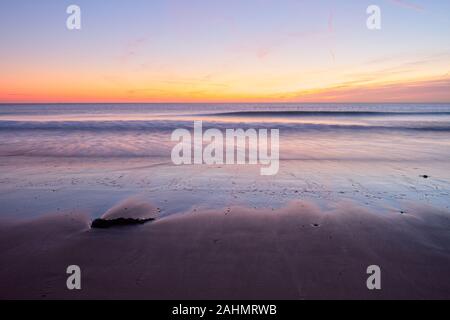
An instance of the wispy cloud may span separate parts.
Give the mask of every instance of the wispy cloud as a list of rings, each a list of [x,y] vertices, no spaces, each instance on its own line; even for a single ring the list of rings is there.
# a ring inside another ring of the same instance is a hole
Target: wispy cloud
[[[425,10],[423,7],[417,4],[413,3],[409,1],[401,0],[390,0],[388,1],[402,7],[420,12]]]
[[[127,42],[124,47],[118,58],[120,62],[125,64],[129,62],[134,56],[136,56],[140,49],[145,45],[148,40],[148,37],[138,37],[140,38],[135,38]]]
[[[285,100],[303,102],[400,102],[450,102],[450,78],[440,78],[421,80],[392,83],[382,83],[373,85],[362,82],[347,82],[324,88],[308,90],[301,90],[297,92],[286,93],[282,95]]]

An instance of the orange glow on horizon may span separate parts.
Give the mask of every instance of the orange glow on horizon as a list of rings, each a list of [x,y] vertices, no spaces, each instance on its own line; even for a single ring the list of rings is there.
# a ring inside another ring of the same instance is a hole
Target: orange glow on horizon
[[[311,103],[332,102],[419,102],[442,103],[450,102],[450,77],[429,78],[406,81],[390,81],[374,83],[357,82],[349,84],[337,84],[326,87],[310,88],[288,92],[268,92],[256,90],[252,92],[247,92],[238,88],[224,88],[213,90],[207,83],[192,86],[176,84],[175,85],[157,84],[152,88],[144,89],[117,88],[112,86],[99,85],[90,81],[79,81],[72,86],[65,82],[49,81],[38,86],[32,86],[37,80],[30,78],[21,83],[16,83],[14,87],[8,90],[3,84],[0,90],[0,103],[156,103],[205,103],[274,102],[307,102]]]

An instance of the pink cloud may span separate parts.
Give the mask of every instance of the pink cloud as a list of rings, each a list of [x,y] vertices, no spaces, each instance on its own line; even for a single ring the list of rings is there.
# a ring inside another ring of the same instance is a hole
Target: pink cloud
[[[409,2],[402,0],[388,0],[391,2],[397,5],[401,6],[405,8],[410,9],[417,11],[424,11],[424,9],[422,6]]]

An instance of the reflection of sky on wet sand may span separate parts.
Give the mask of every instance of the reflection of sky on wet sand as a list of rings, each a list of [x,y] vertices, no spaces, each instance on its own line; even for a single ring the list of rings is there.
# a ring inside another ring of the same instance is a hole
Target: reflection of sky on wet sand
[[[409,203],[429,205],[449,211],[450,180],[448,163],[440,161],[326,160],[281,160],[279,173],[275,176],[265,177],[260,175],[259,166],[228,166],[224,165],[204,166],[174,166],[165,158],[89,158],[7,157],[0,167],[3,215],[20,217],[37,215],[50,211],[81,209],[88,211],[92,216],[99,217],[116,203],[129,196],[140,195],[160,208],[162,216],[185,212],[204,207],[216,208],[238,205],[260,208],[278,208],[293,200],[309,200],[325,208],[334,206],[337,202],[347,199],[365,207],[372,208],[383,214],[394,215],[400,214]],[[428,179],[422,178],[424,174],[429,175]]]

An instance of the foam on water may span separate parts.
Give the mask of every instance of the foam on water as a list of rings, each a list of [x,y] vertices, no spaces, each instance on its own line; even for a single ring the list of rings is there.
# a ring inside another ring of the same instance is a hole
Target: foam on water
[[[223,130],[230,128],[275,128],[280,130],[280,155],[282,159],[376,159],[393,160],[416,159],[448,159],[450,155],[450,105],[445,104],[240,104],[48,104],[44,105],[0,105],[0,156],[57,157],[170,157],[170,151],[174,144],[170,139],[171,132],[178,128],[192,129],[194,120],[202,120],[205,129],[214,127]]]

